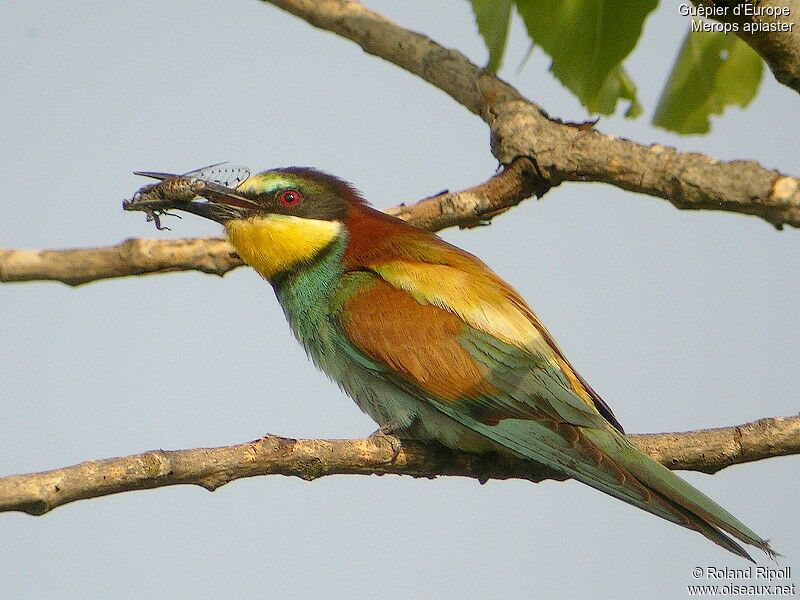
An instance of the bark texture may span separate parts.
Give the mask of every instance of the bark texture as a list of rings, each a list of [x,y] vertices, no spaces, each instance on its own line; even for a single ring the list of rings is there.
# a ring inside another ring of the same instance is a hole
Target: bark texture
[[[438,446],[428,446],[381,435],[351,440],[298,440],[269,435],[254,441],[234,446],[167,451],[157,450],[125,457],[91,461],[51,471],[0,478],[0,511],[19,511],[38,516],[69,502],[118,493],[174,485],[193,484],[212,491],[235,479],[264,475],[296,476],[308,480],[335,474],[393,474],[417,477],[462,476],[480,480],[517,478],[537,482],[548,479],[564,480],[564,476],[525,461],[452,452]],[[736,427],[677,433],[634,435],[628,436],[643,450],[669,468],[713,473],[729,466],[776,456],[800,453],[800,417],[764,419]]]

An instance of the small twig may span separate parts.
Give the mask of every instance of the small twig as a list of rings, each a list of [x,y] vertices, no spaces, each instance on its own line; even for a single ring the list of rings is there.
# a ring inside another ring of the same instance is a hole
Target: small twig
[[[411,223],[418,227],[432,231],[437,231],[450,227],[471,228],[487,222],[532,196],[541,197],[549,188],[549,184],[538,176],[534,163],[525,157],[514,161],[504,170],[484,183],[460,192],[445,191],[409,206],[402,205],[385,211]]]

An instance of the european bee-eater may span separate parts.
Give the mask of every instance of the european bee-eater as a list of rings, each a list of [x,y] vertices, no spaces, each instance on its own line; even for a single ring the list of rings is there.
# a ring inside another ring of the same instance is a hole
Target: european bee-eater
[[[523,298],[478,259],[432,234],[374,209],[346,182],[313,169],[296,167],[266,171],[248,178],[227,195],[217,188],[202,201],[175,201],[172,206],[220,222],[241,259],[271,283],[292,330],[315,364],[336,382],[383,429],[403,438],[432,440],[452,449],[477,453],[498,452],[539,463],[658,516],[698,532],[733,553],[753,560],[734,538],[774,555],[767,541],[761,538],[719,505],[634,446],[626,437],[609,407],[572,367]]]

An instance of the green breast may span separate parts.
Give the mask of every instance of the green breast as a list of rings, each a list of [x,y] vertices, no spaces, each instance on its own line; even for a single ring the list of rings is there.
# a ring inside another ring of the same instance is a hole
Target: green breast
[[[337,334],[332,318],[332,300],[343,272],[341,261],[347,239],[343,236],[334,241],[313,263],[283,276],[273,284],[279,301],[294,334],[317,366],[335,379],[338,379],[340,365],[336,362],[337,346],[335,338]]]
[[[386,368],[376,364],[353,347],[337,324],[337,317],[347,299],[365,286],[371,285],[374,275],[365,272],[345,273],[340,262],[347,240],[343,237],[333,243],[313,264],[284,276],[273,282],[276,294],[293,332],[317,367],[334,380],[357,403],[359,407],[381,425],[388,422],[407,426],[415,420],[421,409],[418,401],[383,377]]]

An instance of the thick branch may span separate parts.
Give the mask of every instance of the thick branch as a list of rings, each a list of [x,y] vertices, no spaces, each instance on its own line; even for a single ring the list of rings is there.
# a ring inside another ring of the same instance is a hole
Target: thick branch
[[[242,264],[232,247],[224,240],[213,238],[173,240],[130,239],[118,245],[98,248],[59,250],[22,250],[0,249],[0,282],[43,281],[58,281],[74,286],[97,280],[143,274],[195,270],[220,276]],[[533,195],[542,195],[547,187],[536,174],[533,164],[528,159],[520,159],[511,164],[502,172],[479,185],[457,193],[445,192],[411,205],[401,205],[387,211],[419,227],[434,231],[453,226],[471,227],[486,221]]]
[[[760,0],[756,2],[749,0],[740,0],[736,2],[723,2],[711,0],[692,0],[696,4],[711,9],[716,5],[726,9],[723,14],[710,14],[710,18],[723,23],[733,24],[737,26],[736,34],[756,51],[765,61],[778,81],[800,93],[800,0]],[[790,12],[787,16],[780,12],[776,15],[768,13],[775,10]]]
[[[492,131],[492,151],[501,163],[508,164],[516,157],[525,156],[534,160],[546,180],[553,186],[565,181],[587,181],[604,182],[629,190],[664,198],[680,209],[713,209],[755,215],[779,227],[785,224],[800,228],[800,180],[766,168],[753,161],[718,161],[702,154],[681,152],[661,146],[646,146],[552,119],[538,106],[522,97],[513,87],[473,64],[458,51],[446,49],[425,36],[404,29],[358,3],[346,0],[265,0],[315,25],[352,40],[369,53],[387,60],[424,79],[485,120]]]
[[[267,435],[261,439],[236,446],[169,451],[158,450],[125,457],[88,462],[52,471],[0,478],[0,511],[19,511],[38,516],[69,502],[129,491],[184,484],[199,485],[211,491],[235,479],[274,474],[300,477],[307,480],[334,474],[395,474],[431,478],[450,475],[470,477],[480,480],[518,478],[536,482],[548,479],[564,480],[564,476],[520,460],[449,452],[443,449],[381,436],[352,440],[296,440]],[[800,453],[800,417],[765,419],[737,427],[675,433],[629,436],[643,450],[671,469],[697,470],[712,473],[731,465],[777,456]]]

